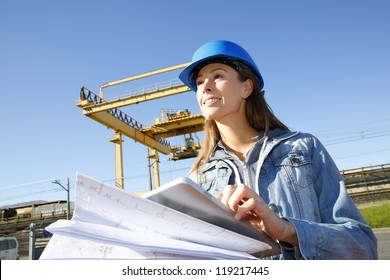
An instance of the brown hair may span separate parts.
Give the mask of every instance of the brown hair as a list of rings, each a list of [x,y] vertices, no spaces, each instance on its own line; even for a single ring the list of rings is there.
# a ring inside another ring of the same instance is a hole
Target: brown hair
[[[266,134],[271,130],[278,128],[284,130],[288,130],[288,127],[281,122],[273,113],[272,110],[267,103],[264,97],[264,91],[260,88],[257,76],[246,65],[242,65],[242,69],[238,72],[239,80],[243,82],[249,79],[253,81],[253,90],[246,100],[245,109],[247,119],[251,127],[258,131],[262,131]],[[214,120],[206,120],[204,126],[205,136],[203,146],[197,158],[191,168],[190,172],[199,171],[201,165],[208,161],[215,146],[221,138],[220,133]]]

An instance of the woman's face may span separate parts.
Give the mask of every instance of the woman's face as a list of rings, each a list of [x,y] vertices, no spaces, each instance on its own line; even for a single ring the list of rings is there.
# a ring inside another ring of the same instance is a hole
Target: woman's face
[[[237,117],[242,114],[245,114],[244,108],[245,98],[250,95],[251,91],[248,87],[251,81],[249,80],[243,82],[239,80],[238,72],[229,66],[219,63],[213,63],[205,66],[200,70],[196,80],[197,86],[197,99],[203,115],[207,120],[214,120],[218,122],[222,122],[228,118]]]

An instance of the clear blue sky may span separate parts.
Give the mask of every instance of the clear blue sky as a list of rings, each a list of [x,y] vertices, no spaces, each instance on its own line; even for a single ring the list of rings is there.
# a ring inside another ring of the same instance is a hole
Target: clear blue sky
[[[277,116],[292,129],[313,133],[324,143],[341,170],[379,164],[390,163],[390,91],[390,0],[269,1],[257,0],[228,1],[224,0],[174,1],[145,0],[123,1],[28,1],[21,1],[0,1],[0,70],[1,100],[0,121],[1,125],[0,166],[0,206],[37,199],[48,200],[66,199],[66,192],[51,182],[58,179],[64,186],[68,177],[73,196],[75,172],[78,171],[101,180],[113,182],[115,176],[114,157],[114,145],[108,141],[115,133],[82,114],[82,110],[76,106],[82,85],[97,93],[101,84],[118,79],[189,61],[196,48],[209,40],[226,39],[239,43],[251,53],[264,77],[267,100]],[[125,137],[124,148],[125,189],[130,192],[148,189],[147,148]],[[193,113],[199,112],[193,92],[178,96],[127,107],[124,111],[145,125],[150,125],[160,116],[160,108],[188,109]],[[160,162],[162,184],[186,173],[193,160],[174,162],[161,155]],[[116,89],[112,87],[110,94],[132,89],[134,85],[128,84]],[[168,139],[174,144],[183,144],[183,139]]]

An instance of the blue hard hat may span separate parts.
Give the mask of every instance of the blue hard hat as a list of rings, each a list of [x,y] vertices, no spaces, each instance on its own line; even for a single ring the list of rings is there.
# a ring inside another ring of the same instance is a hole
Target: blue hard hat
[[[213,62],[217,61],[223,63],[225,63],[232,67],[235,61],[242,62],[247,66],[257,75],[260,89],[263,89],[264,83],[261,74],[257,66],[247,51],[240,46],[232,42],[224,40],[218,40],[216,41],[212,41],[205,44],[198,49],[197,49],[192,58],[192,63],[182,70],[179,76],[180,80],[191,89],[196,92],[197,88],[196,83],[196,77],[194,76],[200,69],[205,63]],[[220,59],[227,59],[221,61]]]

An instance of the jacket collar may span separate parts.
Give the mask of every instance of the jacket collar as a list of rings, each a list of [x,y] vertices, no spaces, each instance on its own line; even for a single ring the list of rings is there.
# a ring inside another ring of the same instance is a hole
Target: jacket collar
[[[295,132],[284,130],[278,128],[269,132],[267,136],[268,138],[267,142],[267,146],[264,151],[264,155],[262,156],[266,157],[270,152],[273,148],[281,142],[290,138],[291,138],[300,133],[299,131],[295,131]],[[228,158],[232,157],[228,151],[226,149],[223,144],[221,140],[215,145],[210,160],[221,159],[226,159],[226,155]],[[258,140],[261,141],[263,140]]]

